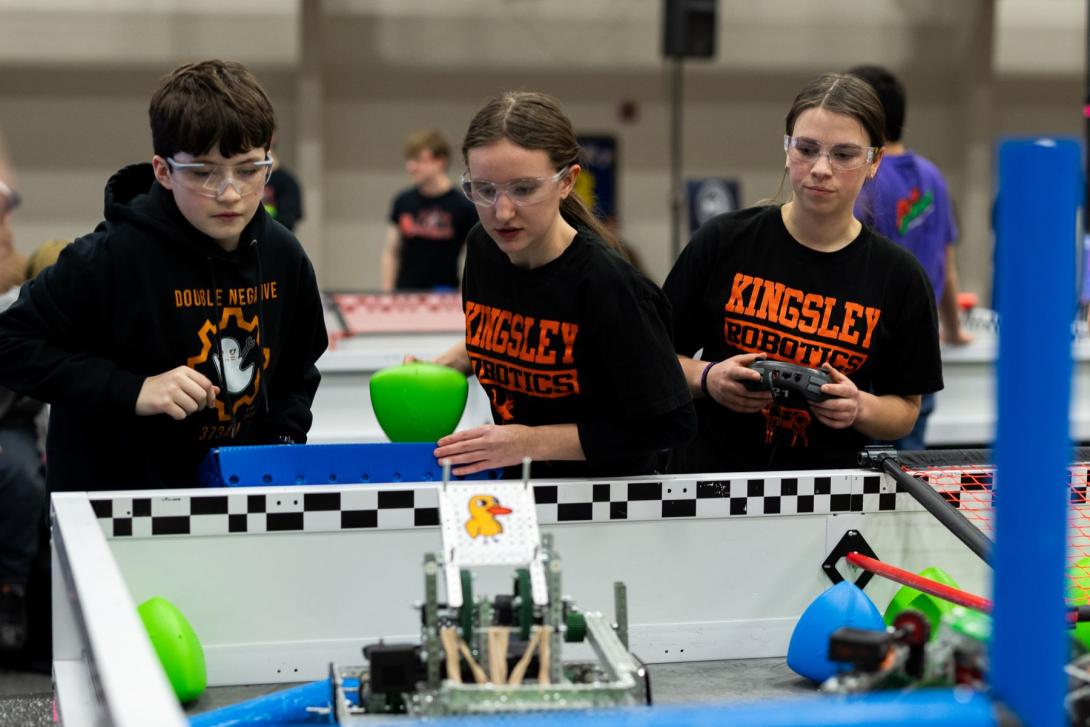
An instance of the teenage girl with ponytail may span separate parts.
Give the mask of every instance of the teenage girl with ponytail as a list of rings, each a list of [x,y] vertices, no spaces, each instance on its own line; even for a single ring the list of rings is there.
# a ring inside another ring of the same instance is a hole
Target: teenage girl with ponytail
[[[468,235],[463,286],[466,339],[437,360],[477,377],[488,394],[495,424],[453,433],[439,441],[434,455],[451,464],[457,476],[500,466],[516,477],[523,457],[534,459],[534,477],[596,477],[654,473],[665,451],[685,443],[695,435],[695,416],[691,397],[671,342],[669,306],[662,291],[623,259],[617,240],[598,222],[573,191],[580,169],[580,150],[572,125],[555,99],[540,93],[510,92],[489,101],[473,118],[463,144],[463,192],[476,204],[481,222]]]

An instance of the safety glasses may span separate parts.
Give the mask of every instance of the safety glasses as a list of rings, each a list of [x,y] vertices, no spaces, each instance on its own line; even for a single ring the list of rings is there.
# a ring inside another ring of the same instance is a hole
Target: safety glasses
[[[234,165],[219,165],[201,162],[179,162],[171,158],[165,158],[172,175],[181,185],[199,194],[212,198],[217,198],[225,192],[228,186],[233,187],[239,196],[244,197],[261,192],[271,176],[273,163],[271,159],[247,162]]]
[[[507,183],[498,183],[485,180],[473,180],[468,175],[468,171],[461,176],[461,187],[466,197],[479,206],[486,207],[495,206],[501,194],[506,195],[511,202],[517,206],[528,206],[538,204],[548,198],[552,185],[560,181],[567,173],[569,167],[565,167],[551,177],[529,178],[518,179]]]

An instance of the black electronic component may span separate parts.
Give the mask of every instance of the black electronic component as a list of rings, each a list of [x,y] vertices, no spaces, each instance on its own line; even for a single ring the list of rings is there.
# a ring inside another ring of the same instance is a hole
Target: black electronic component
[[[425,678],[420,646],[413,644],[392,644],[378,643],[364,647],[363,653],[369,664],[369,681],[370,691],[375,694],[410,693],[415,691],[417,683]]]
[[[832,661],[851,664],[856,670],[869,673],[877,672],[885,660],[894,641],[893,636],[885,631],[881,631],[843,627],[838,629],[830,636],[828,654],[828,658]]]

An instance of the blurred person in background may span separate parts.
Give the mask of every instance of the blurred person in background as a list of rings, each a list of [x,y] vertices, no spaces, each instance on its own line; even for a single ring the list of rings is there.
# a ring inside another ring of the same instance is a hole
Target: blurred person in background
[[[36,556],[42,543],[47,494],[36,419],[42,411],[43,403],[0,387],[0,652],[18,652],[26,646],[29,635],[27,590]],[[11,223],[13,215],[20,203],[13,174],[0,149],[0,310],[6,309],[17,298],[19,286],[24,280],[27,263],[24,257],[15,251]]]
[[[283,166],[276,151],[278,136],[274,134],[269,156],[273,163],[273,170],[264,188],[262,202],[267,214],[288,229],[294,231],[297,225],[304,218],[303,201],[301,187],[295,175]]]
[[[886,142],[884,158],[873,180],[863,188],[856,204],[856,216],[884,236],[912,252],[926,271],[936,297],[942,341],[956,345],[968,344],[973,338],[962,328],[958,303],[959,286],[954,245],[958,232],[946,180],[934,163],[906,147],[902,140],[906,109],[906,92],[900,80],[884,67],[865,65],[850,69],[849,73],[864,80],[874,89],[884,108]],[[893,444],[901,451],[925,450],[926,425],[935,404],[934,393],[922,396],[920,412],[913,430]]]
[[[383,291],[406,290],[458,289],[460,279],[458,261],[470,229],[478,222],[475,206],[454,185],[448,176],[450,157],[450,146],[439,131],[416,131],[407,137],[404,148],[405,168],[412,181],[412,186],[399,192],[392,202],[382,262],[382,287]]]

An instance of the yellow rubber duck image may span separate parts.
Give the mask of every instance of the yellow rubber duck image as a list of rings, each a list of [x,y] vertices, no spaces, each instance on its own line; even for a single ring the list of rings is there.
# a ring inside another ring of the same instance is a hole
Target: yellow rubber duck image
[[[465,524],[466,531],[471,538],[495,536],[503,532],[503,527],[496,519],[497,515],[511,514],[512,510],[502,506],[493,495],[474,495],[468,501],[469,519]]]

